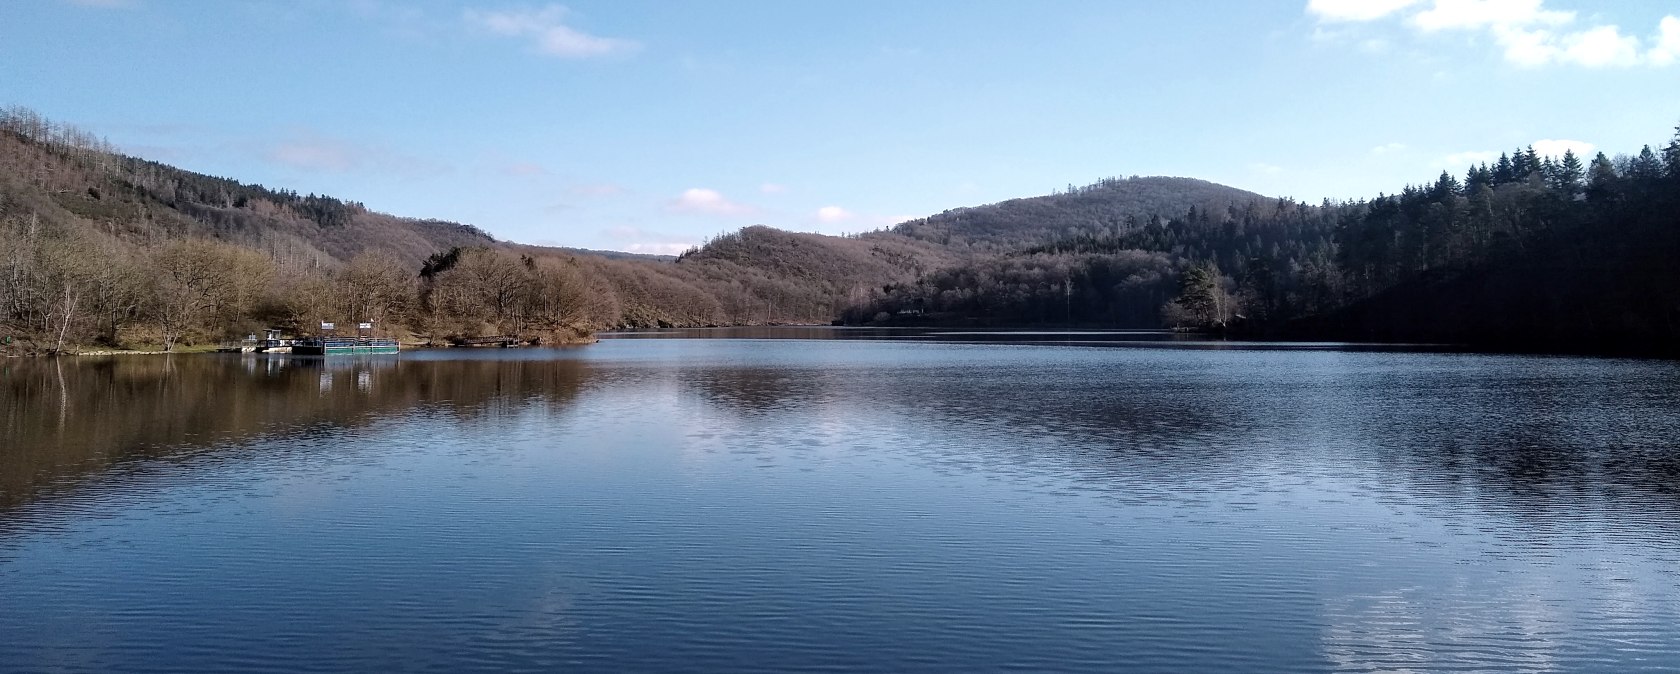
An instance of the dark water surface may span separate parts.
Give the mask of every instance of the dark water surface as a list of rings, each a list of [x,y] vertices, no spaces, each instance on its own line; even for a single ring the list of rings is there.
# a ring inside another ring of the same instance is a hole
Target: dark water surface
[[[1673,362],[1301,348],[1240,348],[1167,341],[1120,348],[992,343],[993,337],[845,334],[853,339],[614,339],[572,350],[457,350],[338,360],[205,356],[0,361],[0,671],[1252,671],[1674,671],[1680,668],[1680,366]],[[1028,341],[1105,341],[1042,333]]]

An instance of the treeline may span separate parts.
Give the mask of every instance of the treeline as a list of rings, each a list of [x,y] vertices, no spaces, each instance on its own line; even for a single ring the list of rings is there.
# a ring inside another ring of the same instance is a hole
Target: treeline
[[[889,284],[871,291],[869,299],[847,308],[842,319],[852,324],[920,321],[930,317],[960,317],[976,322],[1001,325],[1078,323],[1123,326],[1157,325],[1160,307],[1176,295],[1180,266],[1166,254],[1137,250],[1128,250],[1110,254],[1082,253],[1036,253],[989,257],[967,264],[938,269],[909,284]]]
[[[150,246],[138,246],[29,219],[0,225],[0,281],[0,325],[15,350],[53,353],[86,346],[173,350],[181,346],[215,344],[278,327],[296,334],[314,334],[323,321],[347,327],[361,321],[373,322],[376,333],[441,342],[490,334],[564,342],[584,336],[593,324],[610,318],[593,298],[586,276],[575,259],[525,256],[486,247],[456,249],[421,274],[388,253],[364,253],[346,263],[321,268],[283,264],[257,250],[207,239],[181,239]]]
[[[272,326],[303,334],[316,332],[321,321],[345,325],[371,320],[379,333],[438,341],[489,334],[571,340],[617,318],[592,298],[599,285],[571,255],[553,251],[522,254],[505,249],[477,229],[453,223],[403,219],[367,211],[360,203],[242,184],[116,154],[107,142],[73,127],[52,122],[24,108],[0,109],[0,347],[13,352],[58,352],[83,347],[173,349],[237,339]],[[440,250],[449,251],[449,265],[423,264]]]
[[[1287,199],[1255,199],[1218,208],[1193,206],[1176,218],[1128,216],[1105,226],[1080,228],[1072,234],[928,275],[913,283],[880,288],[867,302],[847,309],[846,321],[904,320],[908,316],[924,322],[1061,323],[1133,328],[1170,326],[1211,327],[1264,311],[1273,318],[1316,314],[1335,309],[1345,301],[1344,283],[1337,268],[1335,242],[1340,206],[1314,207]],[[1218,296],[1209,310],[1188,310],[1175,299],[1184,292]],[[1209,269],[1203,282],[1187,276],[1187,271]]]
[[[501,242],[468,225],[381,215],[351,201],[249,185],[121,155],[91,134],[15,108],[0,110],[0,335],[40,352],[83,345],[176,347],[236,338],[270,325],[304,332],[320,322],[374,322],[381,331],[434,342],[489,334],[557,338],[605,328],[829,323],[1073,324],[1146,328],[1171,326],[1305,337],[1538,343],[1544,348],[1618,340],[1641,345],[1680,344],[1680,264],[1680,139],[1629,156],[1545,157],[1526,147],[1490,163],[1369,200],[1307,204],[1179,177],[1109,179],[1043,196],[951,211],[858,236],[836,237],[752,227],[720,236],[674,259],[603,255]]]
[[[1015,199],[982,206],[953,209],[932,216],[901,223],[892,229],[893,233],[956,248],[998,252],[1008,252],[1054,240],[1111,231],[1139,218],[1184,213],[1189,208],[1218,209],[1264,198],[1259,194],[1197,179],[1155,176],[1130,178],[1105,178],[1084,187],[1069,185],[1067,189],[1043,196]]]
[[[1680,275],[1671,261],[1680,250],[1680,138],[1679,134],[1662,148],[1616,157],[1544,157],[1527,147],[1470,169],[1462,179],[1444,172],[1436,181],[1365,201],[1308,205],[1286,199],[1246,201],[1221,208],[1191,207],[1175,218],[1129,216],[920,277],[912,283],[882,287],[845,313],[849,321],[902,320],[1089,323],[1124,326],[1184,325],[1312,337],[1426,338],[1485,343],[1531,342],[1543,345],[1614,340],[1651,346],[1680,336]],[[1150,312],[1142,308],[1165,288],[1172,292]]]
[[[1434,184],[1378,200],[1344,221],[1339,259],[1353,298],[1342,310],[1290,324],[1290,330],[1343,336],[1462,341],[1548,350],[1680,352],[1680,269],[1673,262],[1680,253],[1680,135],[1658,151],[1646,146],[1638,154],[1609,158],[1600,153],[1584,166],[1569,154],[1557,161],[1535,157],[1527,150],[1473,170],[1463,182],[1446,175]]]
[[[877,283],[904,281],[953,259],[941,246],[890,233],[873,240],[790,233],[759,226],[720,237],[679,262],[642,256],[608,256],[498,242],[475,228],[454,223],[400,218],[370,211],[358,202],[245,184],[122,155],[92,134],[18,108],[0,109],[0,346],[12,351],[54,352],[79,347],[174,349],[236,339],[270,326],[308,334],[322,321],[346,325],[372,320],[382,333],[435,341],[492,334],[558,338],[604,328],[827,322]]]

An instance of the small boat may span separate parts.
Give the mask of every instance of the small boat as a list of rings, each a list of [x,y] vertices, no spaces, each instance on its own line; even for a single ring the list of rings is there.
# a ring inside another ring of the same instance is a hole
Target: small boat
[[[400,351],[398,343],[395,339],[366,337],[322,337],[320,338],[307,338],[294,341],[291,346],[291,353],[295,355],[322,355],[381,354],[396,354]]]
[[[269,328],[265,333],[264,339],[260,340],[256,347],[257,352],[273,354],[288,354],[292,352],[292,346],[296,339],[284,337],[281,329]]]

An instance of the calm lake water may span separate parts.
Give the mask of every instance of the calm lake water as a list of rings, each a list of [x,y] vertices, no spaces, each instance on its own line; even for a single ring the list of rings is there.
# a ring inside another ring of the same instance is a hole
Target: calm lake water
[[[850,339],[613,339],[578,349],[451,350],[343,360],[202,356],[0,361],[0,671],[1256,671],[1674,671],[1680,668],[1680,365],[1675,362],[1198,344],[1149,335],[1035,334],[926,336],[839,332]],[[832,331],[779,331],[758,336],[833,337]]]

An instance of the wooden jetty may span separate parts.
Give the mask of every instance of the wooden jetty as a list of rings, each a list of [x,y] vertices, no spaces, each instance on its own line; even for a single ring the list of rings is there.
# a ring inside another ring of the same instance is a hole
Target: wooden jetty
[[[491,337],[459,338],[450,340],[451,346],[463,347],[495,346],[505,348],[521,345],[524,340],[510,336],[489,336]]]

